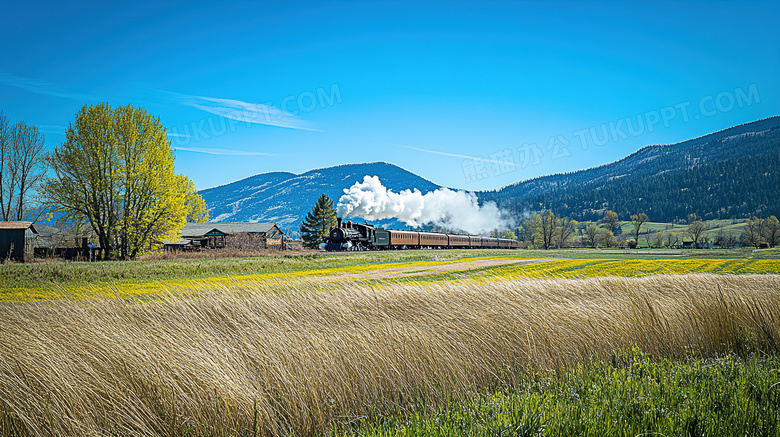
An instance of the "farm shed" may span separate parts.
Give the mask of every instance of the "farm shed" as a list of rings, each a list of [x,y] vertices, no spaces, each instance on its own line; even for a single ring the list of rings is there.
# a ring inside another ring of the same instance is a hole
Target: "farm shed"
[[[219,248],[254,249],[281,248],[284,233],[273,223],[249,223],[227,222],[225,223],[188,223],[181,232],[181,238],[191,240],[193,246],[205,248]]]
[[[31,260],[34,256],[34,249],[35,239],[37,232],[31,221],[6,221],[0,223],[0,256],[1,260],[12,259],[23,262]]]
[[[67,227],[57,227],[46,225],[42,225],[38,226],[38,233],[35,240],[34,250],[35,256],[40,258],[55,257],[60,257],[66,259],[92,259],[95,251],[99,252],[97,234],[90,228],[86,230],[82,229],[74,229]]]
[[[167,240],[163,241],[164,251],[176,251],[180,250],[187,251],[192,250],[196,247],[192,245],[192,240],[188,239],[181,238],[174,241],[169,241]]]

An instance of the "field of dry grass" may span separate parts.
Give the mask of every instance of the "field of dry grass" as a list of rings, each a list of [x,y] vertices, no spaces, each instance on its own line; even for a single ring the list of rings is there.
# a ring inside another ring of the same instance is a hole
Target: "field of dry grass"
[[[598,355],[608,357],[631,344],[658,357],[676,357],[695,350],[704,357],[749,348],[777,352],[780,317],[780,276],[688,274],[625,278],[545,279],[408,283],[378,287],[356,280],[318,291],[316,282],[284,281],[238,293],[229,286],[185,294],[172,292],[144,302],[130,298],[105,298],[0,304],[0,435],[315,435],[356,419],[394,414],[409,407],[436,409],[476,391],[513,386],[533,372],[563,368]]]

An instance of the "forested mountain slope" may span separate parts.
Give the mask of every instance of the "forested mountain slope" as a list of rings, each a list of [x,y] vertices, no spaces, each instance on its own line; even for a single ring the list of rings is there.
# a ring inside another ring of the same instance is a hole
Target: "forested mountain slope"
[[[559,214],[580,220],[592,220],[601,217],[606,209],[615,210],[623,220],[635,212],[645,212],[653,221],[671,221],[684,218],[693,213],[704,219],[780,215],[780,117],[774,117],[745,124],[676,144],[647,146],[619,161],[593,168],[570,173],[546,176],[517,183],[498,190],[478,193],[481,201],[494,201],[517,214],[549,208]]]

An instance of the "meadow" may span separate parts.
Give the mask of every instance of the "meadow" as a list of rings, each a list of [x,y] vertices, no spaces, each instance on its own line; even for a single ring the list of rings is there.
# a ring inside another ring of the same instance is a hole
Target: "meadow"
[[[209,260],[104,264],[62,264],[59,282],[50,278],[35,283],[49,288],[37,291],[24,279],[43,265],[7,266],[0,310],[0,435],[306,436],[311,435],[778,435],[780,416],[780,336],[780,261],[771,252],[702,259],[700,255],[571,253],[575,260],[543,252],[550,261],[384,279],[350,274],[407,266],[438,265],[472,259],[523,259],[529,253],[461,252],[438,251],[327,257],[223,259],[194,271],[193,264]],[[119,273],[158,272],[146,277],[111,277]]]
[[[291,254],[271,251],[269,256],[247,256],[221,257],[217,251],[203,253],[193,259],[164,256],[157,256],[132,262],[103,262],[99,263],[67,262],[6,263],[0,265],[0,301],[37,300],[55,299],[64,296],[90,296],[96,294],[111,296],[153,295],[172,287],[182,289],[241,283],[251,287],[257,283],[306,277],[313,278],[406,266],[433,265],[476,259],[559,260],[539,266],[518,269],[496,268],[480,273],[470,270],[466,276],[507,277],[579,277],[595,275],[640,276],[652,273],[678,273],[708,271],[716,273],[780,273],[780,250],[754,251],[748,249],[712,250],[570,250],[439,250],[372,252],[325,255],[314,252]],[[446,275],[430,275],[432,280],[451,280],[465,275],[450,274]]]

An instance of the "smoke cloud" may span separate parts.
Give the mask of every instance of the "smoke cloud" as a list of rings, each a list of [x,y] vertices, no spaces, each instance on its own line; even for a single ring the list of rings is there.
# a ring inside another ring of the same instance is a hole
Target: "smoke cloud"
[[[445,188],[441,188],[423,195],[419,190],[403,190],[397,193],[388,189],[382,184],[377,176],[364,176],[363,180],[346,189],[338,201],[337,210],[338,217],[361,217],[367,220],[377,220],[395,218],[412,227],[417,227],[427,224],[434,224],[448,229],[457,230],[472,234],[486,234],[497,228],[504,229],[509,228],[509,222],[493,201],[479,206],[476,194],[464,191],[455,191]]]

